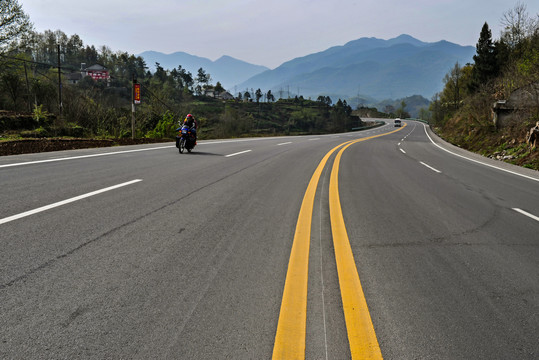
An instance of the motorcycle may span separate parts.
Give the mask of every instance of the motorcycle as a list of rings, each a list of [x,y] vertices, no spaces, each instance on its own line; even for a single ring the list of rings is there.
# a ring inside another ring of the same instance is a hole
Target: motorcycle
[[[176,146],[179,150],[179,153],[183,153],[186,149],[190,154],[196,143],[196,130],[193,126],[193,129],[186,125],[184,125],[176,131],[180,131],[176,137]]]

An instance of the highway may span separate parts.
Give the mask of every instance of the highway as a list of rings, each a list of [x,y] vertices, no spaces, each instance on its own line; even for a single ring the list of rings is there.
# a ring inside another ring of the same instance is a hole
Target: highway
[[[94,149],[0,157],[0,359],[118,359],[268,359],[272,358],[341,359],[538,359],[539,353],[539,173],[465,152],[440,140],[422,123],[404,120],[405,127],[395,129],[392,122],[372,130],[341,134],[200,141],[192,154],[179,154],[173,143]]]

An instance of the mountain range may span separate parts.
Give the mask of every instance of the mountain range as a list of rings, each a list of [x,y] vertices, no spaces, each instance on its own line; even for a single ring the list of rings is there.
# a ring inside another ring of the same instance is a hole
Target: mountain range
[[[196,76],[198,68],[202,67],[211,75],[213,82],[220,81],[223,86],[233,92],[235,87],[238,92],[253,89],[271,90],[276,96],[294,96],[298,94],[315,99],[320,95],[328,96],[332,98],[353,99],[366,98],[373,102],[377,100],[402,98],[412,95],[421,95],[428,98],[443,89],[443,77],[457,61],[462,65],[471,62],[475,53],[475,47],[458,45],[444,40],[432,43],[424,42],[404,34],[392,39],[364,38],[348,42],[344,45],[332,47],[326,50],[290,60],[271,70],[262,66],[251,64],[226,56],[214,61],[180,52],[168,55],[151,51],[140,54],[148,64],[158,62],[167,70],[181,65]]]
[[[214,61],[207,58],[197,56],[182,52],[177,52],[170,54],[166,54],[154,51],[146,51],[137,55],[143,57],[151,72],[155,72],[157,62],[165,69],[172,70],[180,65],[196,77],[199,68],[203,68],[211,77],[214,85],[219,81],[223,87],[229,89],[235,85],[244,81],[259,73],[269,70],[270,69],[264,66],[251,64],[225,55]]]

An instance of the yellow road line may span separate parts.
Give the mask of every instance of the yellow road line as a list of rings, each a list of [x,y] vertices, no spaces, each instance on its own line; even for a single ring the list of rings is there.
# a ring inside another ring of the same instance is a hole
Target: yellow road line
[[[329,193],[330,217],[336,262],[347,331],[352,359],[382,359],[381,351],[376,336],[357,270],[346,229],[341,207],[338,188],[338,176],[340,160],[343,152],[350,144],[339,151],[334,162],[330,180]]]
[[[341,206],[338,185],[338,178],[340,162],[343,153],[347,148],[355,143],[394,133],[403,129],[403,127],[391,132],[361,139],[350,142],[339,151],[334,161],[330,178],[329,193],[330,218],[334,248],[344,313],[352,359],[383,359],[374,329],[360,280],[346,229]]]
[[[400,129],[387,133],[342,143],[331,150],[325,155],[312,176],[303,199],[298,218],[284,288],[272,359],[305,359],[306,319],[308,272],[308,268],[312,215],[316,191],[321,174],[330,156],[338,149],[346,145],[345,149],[353,143],[378,137],[402,130]],[[357,276],[357,270],[352,255],[352,261]],[[339,200],[338,207],[342,217]],[[346,233],[344,222],[342,227]],[[343,149],[338,153],[342,154]],[[349,327],[347,319],[347,329]]]
[[[307,300],[308,265],[312,215],[315,195],[319,180],[326,163],[333,152],[349,142],[338,145],[326,154],[315,171],[310,181],[304,196],[297,221],[296,230],[291,251],[279,318],[273,352],[273,359],[304,359],[305,355],[306,316]]]

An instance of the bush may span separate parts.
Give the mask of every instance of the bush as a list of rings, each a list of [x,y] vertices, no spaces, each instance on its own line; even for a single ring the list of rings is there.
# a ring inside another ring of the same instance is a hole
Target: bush
[[[42,127],[37,128],[39,129],[31,130],[20,131],[20,136],[24,138],[42,138],[49,137],[49,131]]]
[[[62,129],[61,130],[61,135],[63,136],[80,138],[84,137],[86,130],[85,128],[76,124],[70,123],[69,123]]]
[[[0,131],[13,130],[31,130],[35,128],[36,124],[33,118],[30,114],[19,114],[11,112],[4,111],[0,111]]]
[[[177,123],[174,119],[174,115],[169,111],[167,110],[163,115],[162,119],[158,123],[153,130],[147,131],[146,137],[155,138],[171,138],[175,136],[174,131],[177,127]]]
[[[51,115],[45,110],[43,110],[43,106],[42,104],[38,106],[34,105],[33,115],[33,119],[39,124],[45,124],[49,123]]]

